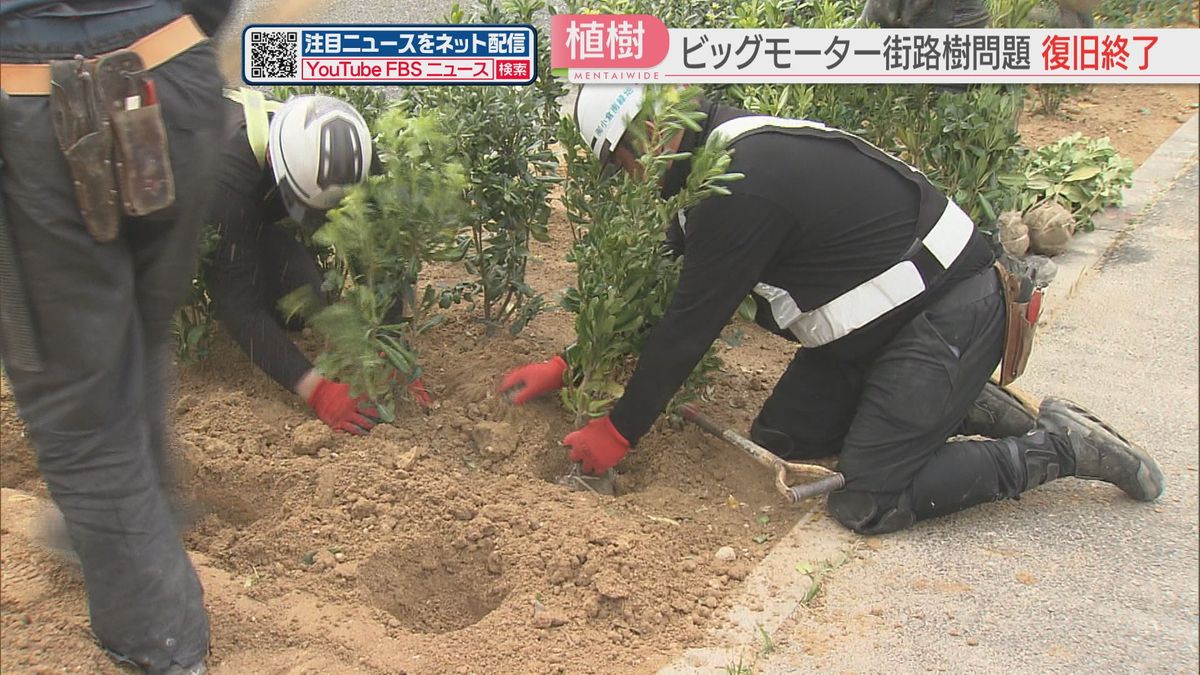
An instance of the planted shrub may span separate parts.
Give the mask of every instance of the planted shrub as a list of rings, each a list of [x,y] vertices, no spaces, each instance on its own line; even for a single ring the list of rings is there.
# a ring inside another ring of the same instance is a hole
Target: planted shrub
[[[479,302],[484,320],[491,328],[506,326],[515,335],[544,308],[544,299],[527,284],[525,278],[531,241],[548,241],[551,191],[557,181],[558,164],[553,152],[559,115],[558,98],[565,93],[565,85],[549,75],[549,39],[542,31],[538,41],[538,79],[533,85],[518,87],[418,87],[402,91],[402,105],[413,111],[444,110],[447,130],[468,172],[467,202],[469,209],[461,236],[464,266],[472,278],[440,292],[438,300],[443,308],[460,301]],[[549,10],[545,0],[487,0],[476,14],[467,14],[456,5],[446,20],[455,23],[532,23],[537,12]]]
[[[1020,207],[1026,210],[1044,202],[1057,202],[1071,212],[1084,230],[1093,230],[1092,216],[1106,206],[1122,204],[1124,189],[1132,183],[1133,163],[1118,153],[1108,138],[1090,139],[1077,132],[1040,148],[1027,157],[1020,175],[1009,179],[1010,188],[1021,191]]]
[[[215,319],[203,269],[210,262],[218,244],[218,233],[212,226],[204,225],[201,231],[197,263],[197,270],[192,279],[187,297],[173,319],[172,332],[175,338],[177,359],[183,363],[196,363],[208,357],[211,351],[211,342],[215,328]]]
[[[336,262],[325,283],[343,291],[340,300],[323,308],[307,287],[288,296],[283,302],[286,313],[303,315],[310,326],[326,340],[326,347],[314,365],[326,376],[349,384],[353,395],[365,394],[377,404],[385,421],[390,421],[403,386],[422,373],[410,338],[436,324],[440,317],[431,314],[435,298],[433,287],[427,287],[421,302],[411,303],[406,317],[394,318],[393,306],[416,284],[424,262],[458,259],[462,253],[455,239],[465,210],[466,171],[454,153],[454,144],[436,115],[413,115],[399,109],[386,111],[377,121],[377,148],[384,171],[349,191],[339,207],[331,211],[325,225],[313,236],[317,243],[332,248]]]
[[[703,116],[693,101],[700,91],[648,88],[644,110],[651,110],[656,124],[650,134],[639,124],[630,127],[639,138],[645,175],[638,179],[621,171],[609,179],[600,179],[600,168],[570,119],[564,119],[559,127],[567,174],[563,199],[575,241],[568,258],[577,265],[576,285],[566,291],[562,305],[575,314],[576,342],[564,352],[569,370],[561,400],[580,420],[601,415],[624,392],[621,383],[627,377],[649,329],[664,313],[677,283],[680,263],[664,254],[665,231],[675,214],[712,195],[729,193],[723,185],[739,177],[726,172],[730,159],[727,150],[716,146],[700,148],[693,153],[671,153],[667,148],[669,141],[685,128],[698,129]],[[683,190],[667,200],[660,199],[659,182],[671,162],[691,158],[692,170]],[[719,363],[711,349],[683,390],[683,397],[690,397]]]

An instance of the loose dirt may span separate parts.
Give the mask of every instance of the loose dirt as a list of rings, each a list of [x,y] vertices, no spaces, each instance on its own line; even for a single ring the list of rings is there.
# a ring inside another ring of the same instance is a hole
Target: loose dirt
[[[1050,115],[1041,112],[1037,95],[1031,91],[1026,100],[1025,113],[1019,126],[1025,146],[1035,148],[1076,132],[1095,138],[1109,137],[1114,147],[1139,167],[1157,147],[1196,112],[1200,101],[1200,88],[1196,85],[1108,85],[1083,88],[1063,102],[1056,114]]]
[[[208,362],[181,369],[174,407],[179,489],[191,502],[186,540],[203,580],[214,632],[210,664],[215,673],[594,673],[651,671],[687,648],[702,645],[743,583],[747,571],[802,514],[774,493],[769,475],[748,459],[694,428],[663,419],[622,464],[616,497],[567,490],[553,481],[569,467],[561,439],[575,424],[554,398],[514,409],[493,395],[496,377],[516,364],[547,358],[571,341],[571,316],[559,310],[542,315],[520,337],[492,336],[462,307],[420,340],[428,387],[439,403],[429,414],[403,408],[397,422],[362,438],[330,433],[296,400],[254,369],[232,343],[222,337]],[[84,590],[77,574],[32,544],[27,519],[31,495],[46,496],[7,387],[0,387],[0,483],[5,489],[0,554],[0,670],[6,673],[61,672],[122,673],[96,649],[88,628]],[[1118,148],[1140,162],[1177,127],[1196,101],[1196,87],[1099,87],[1063,106],[1063,118],[1025,115],[1021,132],[1040,143],[1079,129],[1090,135],[1112,134]],[[724,350],[726,366],[702,407],[714,418],[744,431],[793,353],[789,344],[747,326],[741,346]],[[571,238],[560,214],[552,224],[555,241],[535,248],[529,282],[553,302],[572,279],[573,267],[563,260]],[[734,550],[736,565],[715,558],[722,546]],[[450,271],[433,269],[430,280],[451,279]]]

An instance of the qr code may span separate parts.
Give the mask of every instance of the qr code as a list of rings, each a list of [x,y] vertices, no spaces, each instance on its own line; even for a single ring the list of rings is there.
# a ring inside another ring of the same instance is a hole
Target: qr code
[[[251,31],[250,36],[250,79],[290,79],[298,76],[297,54],[298,48],[298,33],[294,31]]]

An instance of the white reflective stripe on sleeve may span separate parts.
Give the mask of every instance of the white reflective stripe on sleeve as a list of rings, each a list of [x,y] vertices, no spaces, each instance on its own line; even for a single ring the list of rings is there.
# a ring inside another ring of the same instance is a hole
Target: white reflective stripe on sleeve
[[[935,257],[944,268],[948,269],[966,246],[975,230],[975,225],[969,216],[952,201],[948,201],[945,211],[930,231],[923,239],[923,244]]]
[[[686,232],[686,215],[684,211],[679,211],[677,216],[681,231]]]

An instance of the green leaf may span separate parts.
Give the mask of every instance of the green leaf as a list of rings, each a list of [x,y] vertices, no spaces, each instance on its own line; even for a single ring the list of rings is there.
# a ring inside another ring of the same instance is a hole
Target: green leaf
[[[1080,181],[1090,179],[1101,173],[1101,167],[1094,165],[1084,165],[1074,168],[1063,180],[1067,182]]]

